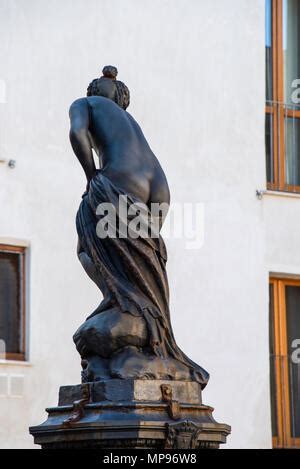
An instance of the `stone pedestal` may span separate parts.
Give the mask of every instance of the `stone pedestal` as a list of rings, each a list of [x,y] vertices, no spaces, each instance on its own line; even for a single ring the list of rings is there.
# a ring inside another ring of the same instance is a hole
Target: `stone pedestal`
[[[183,448],[187,449],[208,448],[218,448],[220,444],[225,443],[230,430],[229,425],[216,423],[212,416],[213,408],[202,404],[200,385],[196,382],[122,379],[113,379],[71,386],[60,387],[58,407],[47,408],[48,418],[43,424],[29,428],[35,442],[45,448],[51,448],[124,449],[130,448],[159,449]]]

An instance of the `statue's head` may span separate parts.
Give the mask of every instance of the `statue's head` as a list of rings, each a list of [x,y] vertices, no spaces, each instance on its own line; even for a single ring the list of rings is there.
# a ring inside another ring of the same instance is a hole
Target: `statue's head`
[[[116,67],[108,65],[104,67],[102,71],[103,75],[102,77],[93,80],[89,85],[87,89],[87,96],[102,96],[112,100],[125,110],[128,106],[130,101],[130,95],[129,91],[127,87],[123,82],[116,80],[118,72]]]

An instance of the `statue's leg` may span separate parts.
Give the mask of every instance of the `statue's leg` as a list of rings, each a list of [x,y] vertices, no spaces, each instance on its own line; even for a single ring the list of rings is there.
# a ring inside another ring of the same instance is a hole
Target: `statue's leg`
[[[92,261],[90,257],[86,254],[82,247],[79,239],[78,238],[77,250],[77,254],[80,261],[83,267],[87,274],[91,279],[98,287],[101,291],[102,289],[102,283],[98,272],[95,265]]]
[[[94,316],[100,312],[107,309],[111,306],[111,300],[110,295],[102,279],[101,275],[97,269],[91,258],[86,254],[82,247],[79,239],[78,238],[77,250],[77,254],[80,261],[84,269],[87,274],[91,279],[98,287],[103,294],[104,300],[100,304],[91,314],[88,319]]]

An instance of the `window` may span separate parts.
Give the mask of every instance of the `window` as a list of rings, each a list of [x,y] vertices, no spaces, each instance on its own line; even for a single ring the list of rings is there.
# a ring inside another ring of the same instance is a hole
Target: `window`
[[[265,0],[266,10],[266,133],[266,151],[267,189],[292,192],[300,192],[300,54],[300,0]]]
[[[273,278],[270,282],[270,375],[271,397],[272,424],[273,444],[274,448],[300,448],[300,280],[295,280],[281,279]]]
[[[17,360],[25,360],[25,264],[25,248],[21,247],[5,245],[0,245],[0,340],[3,347],[6,359]]]

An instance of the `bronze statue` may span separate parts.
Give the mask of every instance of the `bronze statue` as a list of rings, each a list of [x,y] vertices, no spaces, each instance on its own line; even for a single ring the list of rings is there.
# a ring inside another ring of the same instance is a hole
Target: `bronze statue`
[[[216,422],[212,414],[213,408],[202,403],[202,391],[209,378],[208,373],[188,358],[177,346],[170,323],[168,282],[166,272],[167,253],[160,231],[167,211],[153,213],[153,204],[169,206],[169,190],[165,174],[147,142],[139,126],[126,109],[129,104],[129,91],[123,83],[116,80],[117,68],[109,66],[103,68],[103,77],[93,80],[88,88],[87,97],[76,100],[70,107],[70,138],[72,146],[86,174],[87,184],[76,218],[78,237],[78,256],[86,272],[102,292],[103,299],[99,306],[86,320],[75,333],[74,340],[82,359],[82,384],[61,386],[59,392],[58,406],[47,408],[48,419],[40,425],[29,428],[35,442],[46,449],[122,449],[127,448],[178,449],[217,448],[226,441],[231,427]],[[141,231],[130,227],[135,218],[131,207],[137,207],[143,214],[141,226],[145,220],[147,230]],[[113,218],[106,217],[104,207],[112,207]],[[99,156],[99,169],[95,167],[93,151]],[[105,219],[107,231],[97,230]],[[124,221],[124,202],[127,216]],[[154,224],[155,230],[147,231]]]
[[[161,236],[144,238],[120,237],[100,239],[97,235],[96,228],[99,217],[96,212],[99,204],[109,202],[114,206],[119,220],[118,208],[119,196],[126,196],[127,204],[143,203],[150,210],[152,202],[169,204],[170,198],[168,184],[164,172],[146,140],[140,127],[126,109],[129,104],[129,89],[121,82],[116,80],[117,70],[114,66],[105,66],[102,77],[91,82],[87,90],[87,97],[76,100],[70,107],[70,139],[73,149],[83,168],[87,179],[87,186],[77,214],[78,256],[85,270],[101,291],[104,298],[100,305],[87,319],[74,335],[75,344],[82,358],[82,377],[84,382],[112,378],[135,378],[195,380],[204,388],[209,378],[207,372],[187,358],[176,344],[171,327],[169,311],[169,294],[166,267],[167,255],[165,245]],[[95,166],[92,148],[99,157],[99,170]]]

